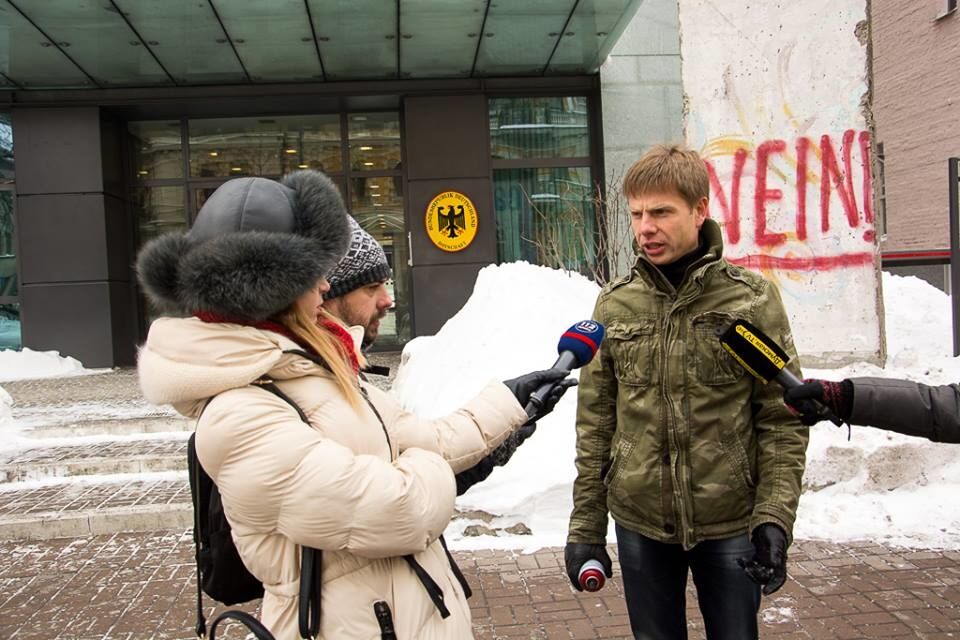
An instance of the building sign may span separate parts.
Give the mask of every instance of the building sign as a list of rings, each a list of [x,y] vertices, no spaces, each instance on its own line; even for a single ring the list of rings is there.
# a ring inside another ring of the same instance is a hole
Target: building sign
[[[477,229],[477,212],[472,202],[465,194],[455,191],[445,191],[434,197],[428,205],[425,218],[426,231],[431,241],[443,251],[454,252],[462,250],[469,246],[475,238]]]

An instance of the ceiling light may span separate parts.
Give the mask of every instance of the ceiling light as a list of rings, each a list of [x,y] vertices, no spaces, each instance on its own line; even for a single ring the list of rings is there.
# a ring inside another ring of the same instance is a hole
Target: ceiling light
[[[371,184],[367,186],[371,189],[379,189],[380,187],[380,185],[376,184]]]
[[[366,166],[374,166],[374,163],[372,162],[364,162],[363,165]]]
[[[138,175],[139,175],[143,176],[148,175],[148,171],[146,170],[140,170],[139,172],[138,170]]]
[[[289,148],[284,151],[288,154],[296,154],[297,152],[297,150],[293,148]]]
[[[309,166],[308,164],[300,164],[299,163],[298,168],[302,169],[306,169],[310,167]]]
[[[219,155],[217,151],[210,151],[209,154],[210,157],[218,157],[218,155]]]
[[[373,197],[381,197],[382,194],[376,193],[371,193],[370,196]]]
[[[231,167],[231,171],[234,172],[238,172],[242,171],[242,168],[240,167]]]
[[[373,150],[373,147],[371,146],[362,146],[358,148],[362,151],[369,151]]]
[[[380,207],[383,205],[380,203],[373,203],[373,206],[376,207]]]

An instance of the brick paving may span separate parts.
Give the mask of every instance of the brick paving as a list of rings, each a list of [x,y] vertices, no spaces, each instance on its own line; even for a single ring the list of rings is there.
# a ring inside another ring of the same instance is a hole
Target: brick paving
[[[195,595],[192,539],[187,530],[102,535],[31,542],[0,542],[0,637],[21,640],[131,640],[135,639],[186,640],[192,637]],[[762,638],[799,639],[920,638],[960,638],[960,552],[895,549],[871,543],[840,545],[802,540],[794,545],[790,565],[791,578],[783,589],[761,603]],[[573,593],[562,572],[562,549],[546,549],[530,555],[504,551],[455,552],[457,559],[475,592],[471,602],[477,640],[526,639],[588,639],[629,638],[629,627],[618,576],[596,594]],[[687,595],[690,637],[695,640],[705,637],[692,588]],[[233,626],[223,638],[237,640],[245,635]],[[242,608],[257,614],[257,602]]]

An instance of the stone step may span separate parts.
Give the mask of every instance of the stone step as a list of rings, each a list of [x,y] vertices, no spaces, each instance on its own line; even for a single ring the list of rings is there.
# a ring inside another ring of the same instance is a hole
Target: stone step
[[[104,476],[64,481],[0,485],[0,539],[36,540],[63,537],[71,537],[128,531],[148,531],[166,529],[186,529],[192,527],[193,514],[187,472],[166,472],[137,476]]]
[[[186,470],[186,433],[177,433],[173,437],[114,440],[100,440],[80,439],[74,444],[26,448],[0,457],[0,484],[24,482],[64,477],[113,474],[139,474],[163,471]]]
[[[155,416],[140,418],[128,418],[82,421],[58,424],[46,424],[24,429],[19,433],[22,437],[38,440],[82,436],[105,435],[125,435],[148,434],[191,431],[193,422],[185,418],[170,416]]]

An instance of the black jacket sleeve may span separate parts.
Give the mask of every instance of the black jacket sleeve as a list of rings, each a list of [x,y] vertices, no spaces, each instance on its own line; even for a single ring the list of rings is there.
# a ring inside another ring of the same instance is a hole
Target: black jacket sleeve
[[[960,385],[931,386],[906,380],[863,377],[850,379],[854,390],[852,410],[849,422],[853,424],[870,426],[918,437],[923,437],[935,442],[960,443]]]

